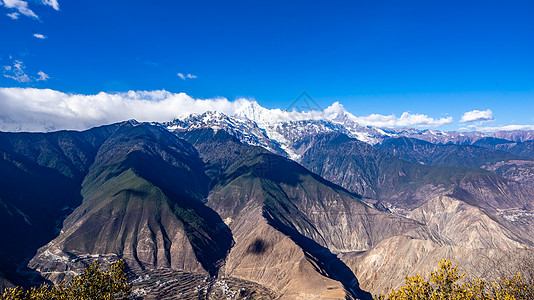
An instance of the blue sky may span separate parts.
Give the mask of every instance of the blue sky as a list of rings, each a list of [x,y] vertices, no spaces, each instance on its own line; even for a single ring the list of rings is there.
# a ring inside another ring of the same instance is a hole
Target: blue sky
[[[231,100],[241,97],[256,99],[263,107],[284,109],[305,90],[324,109],[336,100],[342,103],[348,111],[360,117],[375,114],[400,116],[404,112],[427,115],[434,118],[452,117],[454,122],[438,127],[444,130],[454,130],[471,126],[534,125],[534,1],[191,1],[124,1],[0,0],[0,64],[3,74],[0,78],[0,87],[47,88],[67,93],[85,94],[162,90],[178,93],[183,92],[195,98],[225,97]],[[491,116],[471,122],[459,122],[465,112],[490,109]]]

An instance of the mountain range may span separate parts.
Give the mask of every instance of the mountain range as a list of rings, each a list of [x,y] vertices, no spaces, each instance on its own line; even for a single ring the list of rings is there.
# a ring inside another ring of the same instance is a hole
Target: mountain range
[[[337,113],[325,116],[293,120],[275,118],[262,108],[251,106],[231,116],[218,112],[207,112],[164,123],[127,121],[80,131],[63,131],[47,133],[0,133],[0,233],[5,242],[0,245],[0,286],[27,285],[45,281],[55,283],[70,279],[94,259],[107,264],[122,257],[127,263],[137,296],[149,299],[161,299],[165,284],[191,286],[191,296],[202,293],[197,287],[205,285],[207,291],[221,290],[225,296],[234,295],[222,282],[231,282],[236,291],[246,288],[283,299],[366,299],[399,286],[407,275],[429,272],[440,259],[448,258],[470,270],[483,270],[485,259],[497,258],[522,249],[530,250],[534,243],[534,131],[499,132],[490,134],[408,129],[382,129],[360,125],[347,114]]]

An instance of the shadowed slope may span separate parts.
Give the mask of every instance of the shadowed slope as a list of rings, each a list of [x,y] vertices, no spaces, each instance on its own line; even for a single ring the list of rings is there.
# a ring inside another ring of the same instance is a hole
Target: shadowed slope
[[[212,275],[216,275],[220,266],[232,244],[231,233],[219,216],[202,202],[207,193],[208,179],[204,174],[202,163],[192,146],[163,129],[154,125],[125,123],[100,148],[94,163],[84,181],[82,190],[83,202],[66,220],[61,235],[41,249],[30,264],[55,281],[53,270],[76,267],[71,263],[73,258],[85,255],[100,254],[123,256],[132,268],[145,268],[170,267],[199,272],[205,270]],[[60,267],[57,263],[67,265]]]
[[[515,181],[528,184],[534,183],[534,159],[528,158],[528,154],[521,151],[514,152],[513,149],[522,147],[529,144],[529,142],[525,142],[517,144],[510,141],[491,138],[484,138],[474,143],[476,144],[480,142],[481,146],[460,145],[446,144],[448,145],[434,144],[420,140],[408,138],[395,138],[385,140],[383,144],[378,146],[379,149],[404,160],[425,165],[456,167],[464,166],[462,167],[482,168],[490,171],[504,178]],[[482,148],[486,147],[491,149]]]
[[[465,167],[478,168],[484,165],[504,161],[525,159],[523,157],[511,153],[474,146],[466,145],[457,145],[449,144],[445,145],[439,144],[434,144],[421,140],[410,138],[403,137],[388,139],[377,147],[381,150],[404,160],[411,162],[420,163],[426,165],[452,167]]]
[[[521,142],[514,142],[514,141],[495,138],[488,137],[476,141],[473,145],[496,150],[506,151],[517,155],[534,159],[534,140],[529,140]]]
[[[350,190],[361,194],[367,197],[390,203],[398,209],[400,213],[414,208],[432,198],[443,195],[451,195],[470,204],[491,210],[505,209],[523,207],[530,209],[534,208],[532,200],[534,189],[530,186],[505,179],[493,173],[481,169],[471,168],[425,166],[404,161],[364,143],[341,134],[335,134],[318,135],[307,142],[309,148],[303,155],[301,161],[302,165],[325,178]]]
[[[0,235],[6,242],[0,244],[1,259],[0,270],[5,273],[5,277],[20,285],[29,284],[21,275],[16,273],[17,265],[34,255],[37,249],[53,239],[59,232],[63,218],[81,203],[80,184],[94,158],[99,147],[119,125],[109,125],[82,132],[64,131],[53,133],[0,133]]]

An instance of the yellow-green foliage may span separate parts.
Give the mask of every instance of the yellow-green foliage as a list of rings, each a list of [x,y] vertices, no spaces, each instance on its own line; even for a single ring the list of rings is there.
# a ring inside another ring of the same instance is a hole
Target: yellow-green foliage
[[[124,261],[120,260],[111,265],[107,271],[101,271],[98,264],[94,263],[88,266],[81,275],[74,277],[70,283],[51,287],[47,285],[42,285],[38,287],[33,287],[25,292],[19,287],[7,289],[0,296],[0,300],[70,300],[106,300],[125,299],[130,293],[131,289],[127,282],[124,271],[125,265]]]
[[[518,274],[512,278],[505,278],[499,282],[492,283],[492,292],[495,296],[495,299],[513,300],[516,299],[534,299],[534,286],[528,284],[524,282],[520,274]]]
[[[439,263],[438,270],[431,272],[429,279],[425,279],[417,273],[412,277],[405,277],[406,281],[405,285],[396,290],[391,291],[387,296],[380,295],[377,299],[388,300],[455,300],[472,299],[477,300],[481,299],[496,300],[513,300],[534,299],[534,287],[524,282],[519,273],[512,278],[504,278],[500,281],[489,284],[480,279],[474,279],[467,283],[461,284],[457,282],[467,274],[465,273],[460,274],[457,269],[457,265],[453,265],[449,260],[444,260]]]

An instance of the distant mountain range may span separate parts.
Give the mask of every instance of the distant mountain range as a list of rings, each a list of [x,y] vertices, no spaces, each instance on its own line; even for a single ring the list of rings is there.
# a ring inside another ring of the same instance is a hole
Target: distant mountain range
[[[465,132],[432,130],[422,130],[411,128],[389,129],[382,129],[371,126],[362,126],[355,121],[356,117],[342,109],[330,114],[322,113],[309,120],[301,120],[302,116],[291,114],[275,113],[271,110],[262,107],[253,102],[248,109],[238,113],[234,116],[228,116],[219,112],[208,112],[187,117],[162,124],[172,130],[187,130],[203,128],[223,129],[244,143],[263,147],[275,153],[284,155],[293,159],[298,159],[299,155],[293,147],[293,143],[305,135],[312,135],[322,133],[337,132],[373,145],[380,144],[387,139],[404,137],[416,139],[436,144],[471,145],[499,150],[505,149],[509,152],[528,157],[534,157],[534,131],[515,130],[486,133],[474,131]]]
[[[370,299],[372,294],[383,293],[402,284],[405,275],[430,271],[441,258],[448,258],[470,269],[483,268],[482,260],[534,246],[534,131],[467,133],[409,129],[387,130],[358,125],[349,115],[339,113],[305,120],[285,120],[275,118],[262,108],[251,106],[231,117],[214,111],[164,123],[140,123],[132,120],[82,131],[64,131],[49,133],[0,133],[0,234],[5,242],[0,245],[0,286],[25,285],[42,281],[58,282],[75,276],[89,261],[111,262],[119,258],[126,259],[139,297],[162,297],[163,287],[142,284],[165,273],[162,284],[189,286],[193,282],[202,282],[210,291],[217,288],[216,280],[226,278],[239,289],[245,287],[289,299],[316,297],[320,299]]]

